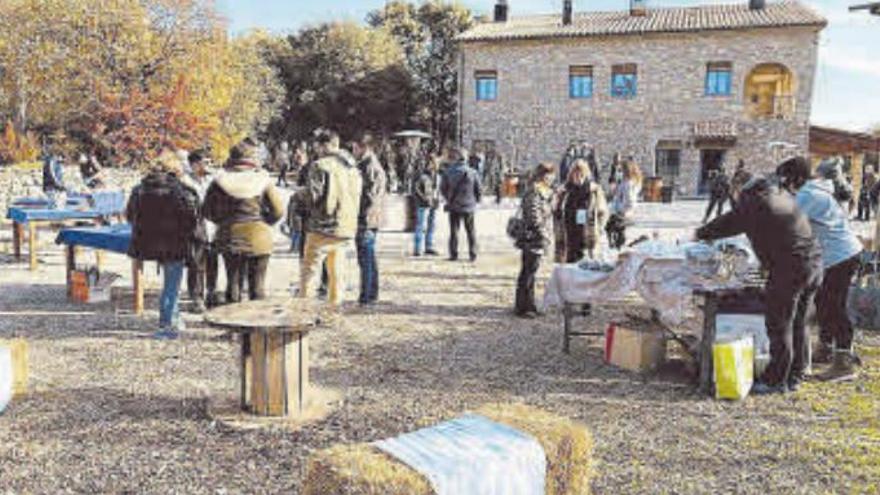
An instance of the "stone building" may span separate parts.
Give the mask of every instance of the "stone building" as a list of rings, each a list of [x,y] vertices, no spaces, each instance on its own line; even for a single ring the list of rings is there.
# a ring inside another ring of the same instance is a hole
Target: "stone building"
[[[508,2],[499,0],[492,21],[482,22],[459,36],[460,52],[459,138],[464,145],[495,150],[521,169],[545,160],[558,163],[569,144],[587,142],[594,148],[605,171],[615,153],[633,157],[648,176],[662,176],[667,182],[673,179],[680,192],[689,195],[704,193],[709,171],[724,163],[736,163],[740,158],[754,171],[770,171],[784,155],[808,152],[810,115],[819,36],[827,20],[795,0],[766,4],[760,0],[731,5],[713,5],[685,8],[649,8],[643,0],[631,0],[630,9],[619,12],[573,12],[571,1],[566,0],[560,14],[508,17]]]

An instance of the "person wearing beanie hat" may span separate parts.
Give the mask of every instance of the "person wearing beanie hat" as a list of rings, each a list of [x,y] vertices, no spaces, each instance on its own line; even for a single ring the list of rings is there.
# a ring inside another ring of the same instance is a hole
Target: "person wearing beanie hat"
[[[814,362],[827,363],[833,359],[833,367],[822,377],[829,381],[842,381],[856,378],[855,367],[858,361],[853,349],[853,326],[846,309],[850,284],[861,263],[862,245],[849,224],[847,215],[834,197],[833,175],[829,176],[827,168],[818,170],[814,178],[808,160],[802,156],[785,161],[776,172],[788,190],[794,193],[798,207],[809,219],[815,236],[822,248],[823,280],[815,299],[820,328],[820,341],[813,355]]]
[[[234,303],[242,301],[241,291],[243,279],[247,277],[250,300],[266,298],[265,281],[269,261],[273,248],[273,227],[284,215],[284,204],[269,174],[260,167],[259,148],[253,140],[245,139],[232,148],[224,173],[215,179],[209,187],[205,197],[203,212],[205,219],[214,223],[217,227],[214,244],[223,257],[227,276],[226,303]]]
[[[770,343],[771,360],[769,366],[753,387],[752,394],[782,393],[796,389],[804,378],[809,362],[809,340],[805,324],[806,312],[819,286],[821,274],[821,252],[814,238],[809,219],[798,208],[793,197],[787,192],[775,190],[766,178],[756,177],[746,183],[736,198],[734,208],[696,231],[696,239],[709,241],[746,234],[762,266],[769,274],[765,289],[765,322]]]
[[[184,326],[179,309],[179,293],[189,246],[197,224],[199,204],[198,195],[186,187],[181,181],[182,167],[178,158],[173,151],[165,149],[151,165],[144,179],[132,190],[126,210],[126,217],[132,228],[132,236],[128,256],[143,261],[158,261],[163,273],[163,286],[160,298],[159,330],[153,336],[158,339],[175,339]]]

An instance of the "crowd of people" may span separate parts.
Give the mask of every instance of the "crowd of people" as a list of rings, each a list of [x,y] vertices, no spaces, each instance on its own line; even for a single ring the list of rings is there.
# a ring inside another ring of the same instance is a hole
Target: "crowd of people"
[[[257,143],[248,138],[233,147],[222,170],[213,175],[205,153],[165,150],[130,195],[126,215],[132,226],[131,257],[159,262],[163,275],[158,338],[175,338],[184,327],[180,314],[179,295],[185,270],[194,313],[219,304],[266,298],[266,277],[273,249],[273,226],[284,218],[292,252],[300,253],[299,298],[324,297],[331,306],[344,301],[343,260],[350,245],[355,245],[360,273],[359,304],[368,306],[379,301],[379,271],[376,250],[386,196],[399,173],[381,162],[382,145],[367,133],[344,149],[336,132],[318,131],[313,142],[280,147],[271,158],[279,172],[277,180],[268,173]],[[812,361],[833,363],[825,377],[832,381],[852,378],[860,361],[853,351],[853,327],[846,310],[849,285],[861,265],[863,247],[849,223],[853,197],[840,159],[825,160],[814,173],[807,158],[785,160],[772,177],[753,176],[740,160],[731,179],[720,169],[710,177],[710,204],[696,238],[704,242],[745,233],[767,274],[765,319],[771,346],[771,364],[753,389],[760,394],[797,389]],[[586,145],[569,149],[558,166],[542,162],[527,175],[519,212],[507,229],[522,257],[513,312],[524,319],[541,316],[535,301],[535,280],[544,257],[553,253],[556,263],[573,263],[596,258],[603,247],[619,250],[627,245],[626,233],[642,188],[641,168],[631,159],[613,158],[606,181],[602,181],[593,151]],[[441,204],[449,219],[449,261],[459,260],[459,232],[464,226],[471,263],[479,256],[475,217],[485,187],[480,162],[464,147],[449,147],[440,154],[429,154],[401,171],[416,208],[412,256],[439,255],[433,238],[437,212]],[[821,331],[816,349],[811,353],[806,326],[807,310],[815,304]],[[60,163],[47,160],[43,180],[50,187],[63,188]],[[866,179],[859,201],[860,217],[871,211],[871,195],[879,184]],[[101,167],[86,156],[80,165],[94,180]],[[225,267],[227,286],[222,296],[217,290],[219,259]],[[286,209],[279,186],[292,190]]]
[[[771,177],[753,176],[740,161],[731,180],[720,170],[710,179],[711,201],[702,227],[695,232],[695,239],[709,241],[746,234],[768,277],[765,289],[765,318],[771,353],[770,365],[753,388],[754,394],[780,393],[797,389],[812,363],[832,364],[820,378],[830,381],[853,380],[860,361],[853,348],[853,326],[847,311],[848,294],[853,278],[861,266],[863,246],[849,223],[852,189],[847,187],[839,158],[825,160],[814,173],[807,158],[797,157],[784,162]],[[617,183],[608,183],[612,201],[607,209],[602,185],[594,179],[594,169],[586,159],[567,160],[573,155],[567,154],[560,168],[565,174],[557,177],[554,164],[542,163],[533,169],[515,226],[507,229],[523,254],[515,301],[515,314],[530,319],[540,315],[534,297],[535,278],[543,258],[556,243],[556,262],[574,263],[593,256],[603,221],[610,248],[624,246],[625,237],[614,229],[619,225],[625,227],[641,186],[641,177],[635,164],[629,160],[621,162]],[[811,350],[806,326],[807,312],[815,306],[820,329],[819,343]],[[729,201],[731,210],[723,214],[722,204]],[[711,212],[717,208],[717,216],[710,222]]]
[[[180,316],[180,291],[185,272],[192,312],[199,313],[217,305],[266,298],[266,276],[274,246],[274,226],[284,220],[282,228],[290,237],[290,249],[300,257],[300,279],[295,291],[302,298],[323,297],[333,306],[345,301],[345,256],[350,246],[355,245],[360,273],[359,304],[366,306],[379,302],[380,273],[376,252],[386,194],[393,176],[380,160],[380,144],[368,133],[343,148],[336,132],[323,130],[316,132],[312,143],[279,146],[267,162],[256,141],[247,138],[231,149],[228,161],[214,174],[208,158],[202,151],[164,150],[150,166],[139,185],[131,193],[125,214],[133,229],[129,255],[139,260],[159,262],[163,276],[157,339],[174,339],[185,326]],[[474,262],[479,254],[474,216],[484,188],[480,171],[472,166],[467,148],[450,147],[441,154],[426,154],[407,181],[416,206],[416,227],[413,236],[413,256],[438,255],[434,241],[435,219],[441,202],[450,219],[449,261],[458,261],[458,234],[463,224],[468,242],[468,260]],[[226,271],[226,291],[217,291],[220,259]],[[279,172],[277,178],[270,175],[267,169],[274,166]],[[284,205],[284,188],[290,197]]]

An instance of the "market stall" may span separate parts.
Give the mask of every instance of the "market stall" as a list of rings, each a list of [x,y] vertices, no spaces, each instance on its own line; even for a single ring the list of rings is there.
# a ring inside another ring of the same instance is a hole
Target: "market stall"
[[[22,198],[14,202],[7,211],[7,219],[12,220],[14,253],[17,261],[21,259],[21,247],[27,228],[27,238],[29,253],[29,266],[31,271],[37,270],[37,250],[38,230],[39,226],[85,222],[98,225],[123,214],[125,207],[125,193],[121,191],[102,191],[82,195],[74,194],[67,196],[63,202],[63,206],[57,206],[43,198]]]
[[[576,329],[577,306],[586,305],[632,303],[634,299],[651,307],[655,325],[671,338],[685,342],[677,332],[688,319],[703,319],[700,346],[694,349],[694,358],[699,361],[701,386],[711,391],[711,344],[717,340],[716,329],[717,319],[721,314],[727,336],[743,332],[755,334],[757,353],[762,361],[769,351],[765,333],[762,338],[763,324],[749,315],[762,315],[761,296],[762,282],[757,272],[758,262],[744,238],[712,244],[696,243],[670,243],[658,241],[645,242],[621,254],[616,263],[587,262],[556,266],[546,289],[544,303],[546,308],[561,308],[563,317],[563,349],[568,354],[572,336],[607,336],[605,332],[584,332]]]

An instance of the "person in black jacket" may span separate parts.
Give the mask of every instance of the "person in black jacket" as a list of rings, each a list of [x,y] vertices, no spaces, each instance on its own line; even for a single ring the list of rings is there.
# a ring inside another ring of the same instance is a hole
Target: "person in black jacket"
[[[730,180],[723,168],[710,172],[710,202],[704,216],[703,223],[706,223],[712,215],[713,210],[717,208],[716,217],[722,214],[726,203],[730,197]]]
[[[424,242],[424,255],[434,256],[438,254],[433,245],[436,211],[439,203],[438,186],[438,178],[439,160],[436,156],[432,156],[427,165],[419,173],[413,185],[413,193],[416,209],[416,222],[414,236],[414,245],[413,256],[418,257],[422,255],[422,247]]]
[[[695,232],[697,239],[708,241],[746,233],[762,266],[769,274],[765,289],[766,308],[765,317],[767,331],[771,344],[771,361],[763,376],[759,378],[752,390],[755,394],[782,393],[797,388],[804,377],[805,370],[809,365],[809,340],[805,325],[806,312],[821,281],[821,250],[814,238],[809,219],[801,212],[790,194],[773,189],[767,179],[755,177],[745,185],[733,210],[719,217]]]
[[[448,152],[451,165],[444,175],[441,184],[441,193],[446,202],[446,206],[450,219],[450,232],[449,249],[450,261],[458,261],[458,232],[463,222],[468,237],[470,260],[472,262],[476,261],[478,251],[474,217],[477,206],[481,200],[481,182],[478,173],[467,166],[468,160],[468,151],[464,148],[453,148]]]
[[[522,201],[522,218],[524,225],[523,235],[516,242],[516,247],[522,251],[522,261],[521,270],[518,278],[514,311],[517,316],[523,318],[534,318],[539,315],[535,302],[535,281],[542,257],[546,254],[553,238],[552,221],[553,217],[552,208],[553,188],[555,168],[552,164],[542,163],[533,171],[530,183]]]
[[[183,185],[180,180],[183,170],[182,165],[174,152],[166,150],[160,156],[141,183],[132,191],[126,210],[126,217],[132,228],[132,236],[128,256],[143,261],[156,261],[160,263],[164,276],[160,305],[159,331],[153,335],[159,339],[175,339],[184,327],[179,310],[179,295],[185,262],[197,223],[198,213],[198,195]]]

